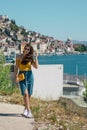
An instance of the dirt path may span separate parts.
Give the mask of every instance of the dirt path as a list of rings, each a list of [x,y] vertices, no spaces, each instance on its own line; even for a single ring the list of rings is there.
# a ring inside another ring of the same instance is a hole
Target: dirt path
[[[33,130],[34,126],[34,118],[33,118],[29,119],[31,118],[26,118],[21,115],[24,107],[20,105],[13,104],[0,102],[0,130]]]

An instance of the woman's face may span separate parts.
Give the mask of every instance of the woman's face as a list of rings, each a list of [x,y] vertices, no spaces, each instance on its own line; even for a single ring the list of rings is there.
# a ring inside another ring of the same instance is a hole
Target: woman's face
[[[26,46],[25,46],[23,50],[23,54],[25,55],[29,53],[30,52],[30,48]]]

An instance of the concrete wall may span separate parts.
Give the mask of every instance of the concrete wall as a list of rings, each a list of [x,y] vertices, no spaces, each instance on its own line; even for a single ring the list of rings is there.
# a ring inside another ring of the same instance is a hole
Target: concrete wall
[[[36,69],[33,68],[34,77],[35,79],[34,84],[33,97],[39,98],[45,100],[55,100],[59,99],[60,95],[61,97],[63,93],[63,65],[59,64],[61,65],[39,65],[39,67],[40,68]]]

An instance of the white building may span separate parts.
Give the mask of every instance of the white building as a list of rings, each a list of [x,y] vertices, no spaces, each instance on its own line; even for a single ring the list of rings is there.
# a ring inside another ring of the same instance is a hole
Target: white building
[[[40,46],[40,52],[43,53],[44,53],[47,48],[47,43],[41,43]]]

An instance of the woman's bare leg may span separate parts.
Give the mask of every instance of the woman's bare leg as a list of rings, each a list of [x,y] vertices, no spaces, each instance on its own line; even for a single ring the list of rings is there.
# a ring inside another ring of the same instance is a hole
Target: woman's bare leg
[[[26,89],[25,93],[24,97],[23,95],[25,107],[24,112],[24,114],[22,114],[28,118],[32,118],[33,116],[30,109],[30,97],[32,96],[29,95],[27,90]]]
[[[30,110],[30,97],[28,93],[28,90],[26,89],[24,96],[23,96],[25,108],[28,110]]]

